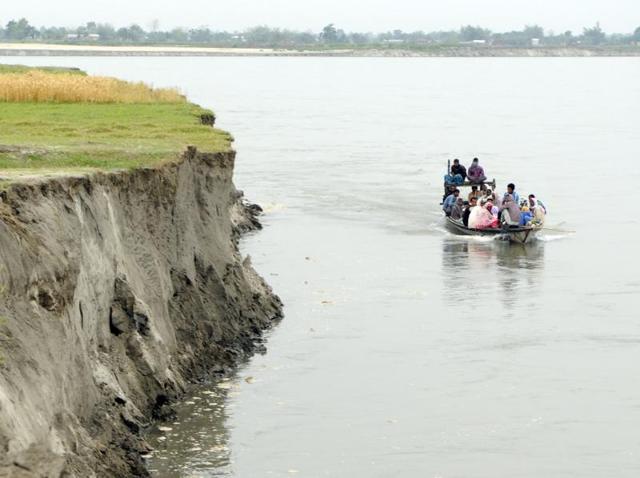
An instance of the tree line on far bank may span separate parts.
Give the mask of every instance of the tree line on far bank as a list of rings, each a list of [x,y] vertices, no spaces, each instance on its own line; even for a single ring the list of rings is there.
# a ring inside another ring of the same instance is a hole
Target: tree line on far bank
[[[89,22],[82,26],[73,28],[63,27],[34,27],[27,19],[11,20],[0,28],[0,40],[12,42],[39,41],[37,42],[116,44],[160,44],[232,47],[301,48],[335,47],[346,46],[361,47],[397,46],[401,48],[428,46],[487,45],[507,47],[548,46],[575,46],[640,45],[640,26],[631,33],[607,33],[598,25],[586,27],[579,33],[568,31],[557,33],[546,31],[540,25],[529,25],[518,31],[496,32],[478,26],[466,25],[457,30],[428,32],[421,31],[409,32],[398,30],[381,33],[346,32],[332,24],[327,25],[319,32],[291,30],[258,26],[240,32],[215,31],[206,27],[159,30],[157,21],[152,22],[146,30],[138,24],[118,28],[106,23]]]

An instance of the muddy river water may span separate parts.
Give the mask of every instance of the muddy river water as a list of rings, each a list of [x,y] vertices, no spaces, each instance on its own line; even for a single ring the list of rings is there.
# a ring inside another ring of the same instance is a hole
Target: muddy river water
[[[234,133],[238,152],[236,184],[265,208],[264,230],[245,238],[241,247],[286,303],[286,318],[269,336],[266,354],[256,356],[230,380],[199,388],[180,405],[178,419],[155,432],[150,467],[157,477],[571,477],[640,477],[640,214],[640,62],[636,59],[573,59],[107,58],[24,58],[24,63],[76,65],[88,71],[179,87],[194,101],[217,110],[219,126]],[[501,190],[512,180],[522,194],[533,192],[549,206],[548,233],[526,248],[493,241],[455,238],[444,230],[438,204],[446,159],[457,157],[467,162],[478,155]]]

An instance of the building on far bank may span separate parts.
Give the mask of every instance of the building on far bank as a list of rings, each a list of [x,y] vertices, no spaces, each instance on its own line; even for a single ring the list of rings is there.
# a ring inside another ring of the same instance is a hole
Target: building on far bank
[[[480,46],[487,45],[487,40],[481,39],[475,39],[477,40],[465,41],[459,42],[460,45],[475,45]]]
[[[66,35],[66,39],[74,41],[78,40],[82,40],[99,41],[101,37],[101,35],[96,33],[86,34],[73,33],[69,33]]]

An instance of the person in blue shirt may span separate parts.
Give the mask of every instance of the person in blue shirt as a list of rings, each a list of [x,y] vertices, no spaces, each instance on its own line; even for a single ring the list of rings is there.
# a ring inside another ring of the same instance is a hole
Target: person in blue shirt
[[[453,190],[452,194],[451,194],[445,198],[442,209],[447,217],[451,215],[452,209],[457,200],[460,193],[459,188],[458,190],[457,188]]]
[[[505,197],[506,199],[507,195],[511,195],[514,202],[518,205],[520,204],[520,199],[518,193],[515,191],[516,187],[514,183],[509,183],[507,186],[507,191],[504,195],[504,199]]]

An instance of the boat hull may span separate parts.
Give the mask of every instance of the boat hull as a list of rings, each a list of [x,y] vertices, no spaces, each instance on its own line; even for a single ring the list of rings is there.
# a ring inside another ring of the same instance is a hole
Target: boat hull
[[[445,217],[447,229],[453,233],[459,235],[465,235],[489,237],[493,237],[497,239],[502,239],[517,243],[524,244],[531,241],[539,230],[539,228],[529,226],[521,227],[515,227],[507,229],[472,229],[467,227],[463,224],[448,217]]]

